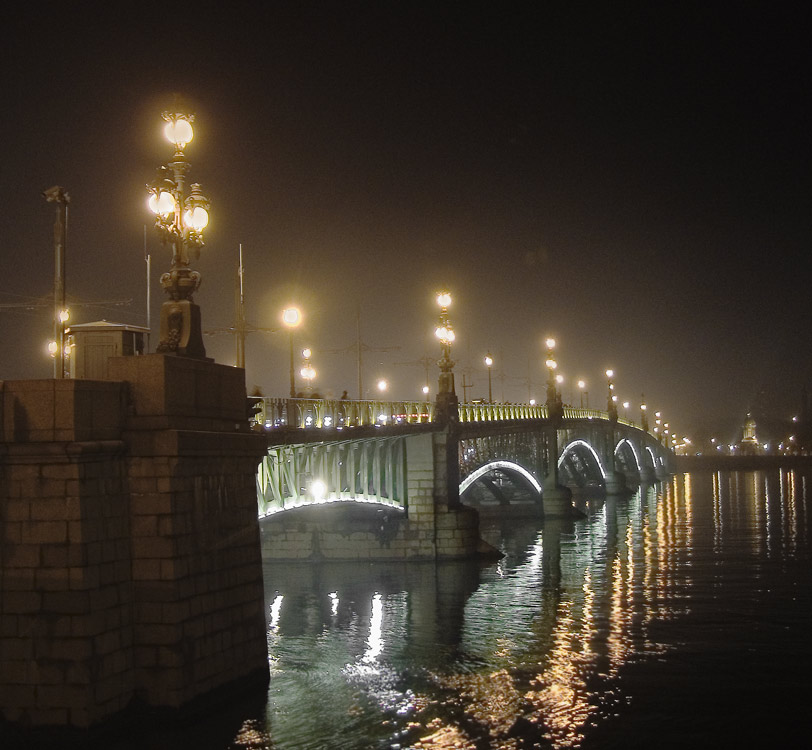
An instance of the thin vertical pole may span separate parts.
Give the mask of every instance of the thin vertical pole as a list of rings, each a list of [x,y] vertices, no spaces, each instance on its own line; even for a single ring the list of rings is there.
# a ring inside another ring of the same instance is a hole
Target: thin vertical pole
[[[236,314],[236,367],[245,369],[245,321],[244,298],[244,272],[242,250],[242,246],[240,242],[239,249],[239,264],[237,277]]]
[[[356,331],[357,337],[356,341],[357,353],[357,367],[358,395],[358,400],[363,400],[362,373],[362,346],[360,320],[360,307],[357,307],[356,312]]]
[[[289,327],[289,334],[290,356],[290,398],[292,399],[296,397],[295,381],[294,356],[294,350],[293,327]],[[291,424],[291,420],[289,415],[288,420],[288,424]]]
[[[150,286],[151,274],[151,256],[147,250],[147,228],[144,224],[144,253],[146,268],[146,322],[147,332],[146,353],[150,353],[151,316],[151,290]]]
[[[63,379],[65,375],[64,369],[65,361],[64,349],[65,339],[65,322],[61,314],[65,309],[65,266],[66,244],[68,212],[67,207],[70,201],[69,195],[59,185],[42,192],[47,201],[57,203],[54,230],[54,339],[57,348],[54,358],[54,378]]]

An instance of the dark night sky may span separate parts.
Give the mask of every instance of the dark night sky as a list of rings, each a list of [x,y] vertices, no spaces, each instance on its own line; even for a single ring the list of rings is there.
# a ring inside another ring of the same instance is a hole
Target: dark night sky
[[[175,21],[142,5],[98,11],[63,4],[6,20],[2,39],[2,188],[0,304],[50,297],[53,277],[52,208],[40,193],[56,183],[71,193],[67,294],[77,300],[133,299],[129,307],[74,307],[73,323],[101,319],[145,324],[144,185],[172,154],[161,134],[160,114],[179,92],[197,115],[195,139],[187,149],[192,175],[212,200],[212,220],[199,263],[204,329],[231,325],[238,244],[243,244],[249,322],[275,328],[282,307],[296,300],[307,314],[300,341],[313,347],[322,392],[357,391],[353,355],[325,352],[355,343],[355,308],[360,306],[363,339],[369,346],[402,348],[366,355],[364,378],[370,386],[380,375],[391,379],[394,397],[417,398],[424,376],[421,366],[397,364],[436,354],[434,292],[446,285],[454,294],[458,391],[465,371],[475,397],[488,394],[482,358],[489,348],[498,362],[493,396],[513,401],[542,396],[543,338],[556,335],[562,373],[589,381],[590,405],[605,405],[604,369],[614,366],[619,397],[662,409],[680,433],[708,430],[731,438],[749,406],[766,404],[782,417],[798,411],[802,385],[812,381],[809,291],[810,210],[809,25],[781,4],[660,5],[518,3],[267,3],[263,5],[199,4],[193,22]],[[0,311],[0,378],[49,377],[50,308]],[[252,333],[247,342],[247,382],[270,395],[286,395],[288,359],[284,334]],[[154,331],[162,298],[157,278],[170,261],[149,225]],[[234,363],[233,338],[206,336],[207,351],[220,363]]]

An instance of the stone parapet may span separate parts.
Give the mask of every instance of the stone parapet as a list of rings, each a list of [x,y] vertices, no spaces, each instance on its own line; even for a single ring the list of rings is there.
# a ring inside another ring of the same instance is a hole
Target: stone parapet
[[[246,393],[243,370],[211,362],[157,354],[134,357],[110,357],[108,368],[110,379],[126,381],[129,388],[130,407],[128,412],[127,425],[128,430],[193,429],[231,432],[248,430]]]
[[[123,424],[126,390],[122,383],[80,380],[4,381],[1,394],[2,442],[16,443],[39,442],[66,442],[119,439]]]

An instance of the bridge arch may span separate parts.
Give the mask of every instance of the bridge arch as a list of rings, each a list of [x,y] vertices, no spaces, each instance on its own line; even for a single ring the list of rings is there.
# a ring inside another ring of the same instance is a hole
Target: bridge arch
[[[625,473],[641,474],[642,466],[641,460],[633,443],[627,438],[623,438],[617,442],[614,453],[620,468]]]
[[[606,479],[606,471],[597,452],[586,440],[578,438],[570,441],[563,449],[558,460],[558,468],[562,483],[584,486],[591,480],[601,481]]]
[[[516,462],[504,460],[495,460],[481,466],[466,477],[459,485],[459,492],[461,499],[464,493],[478,481],[484,479],[489,474],[500,472],[516,477],[523,484],[534,491],[537,497],[542,495],[542,489],[541,485],[532,473]]]
[[[663,466],[664,463],[662,459],[657,457],[652,447],[647,445],[644,454],[644,460],[647,458],[646,468],[648,468],[655,471]]]

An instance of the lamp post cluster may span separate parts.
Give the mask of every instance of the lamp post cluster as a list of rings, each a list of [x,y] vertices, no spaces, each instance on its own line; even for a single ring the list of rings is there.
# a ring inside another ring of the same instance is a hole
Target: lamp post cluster
[[[200,285],[200,273],[190,268],[191,256],[197,256],[204,243],[203,232],[209,221],[209,200],[203,195],[199,183],[193,183],[187,187],[187,175],[190,165],[183,150],[194,137],[192,125],[195,116],[177,109],[161,114],[165,122],[164,135],[174,147],[174,153],[168,164],[159,167],[155,180],[147,186],[149,197],[148,204],[155,216],[155,226],[163,243],[171,247],[172,255],[170,270],[161,276],[160,284],[170,298],[162,305],[158,352],[200,359],[205,359],[199,308],[193,301],[193,295]]]
[[[437,295],[437,302],[440,308],[439,322],[434,332],[441,345],[441,358],[438,363],[440,369],[439,394],[455,393],[453,367],[455,363],[451,359],[451,348],[456,336],[448,316],[448,309],[451,304],[451,296],[449,292],[443,291]]]

